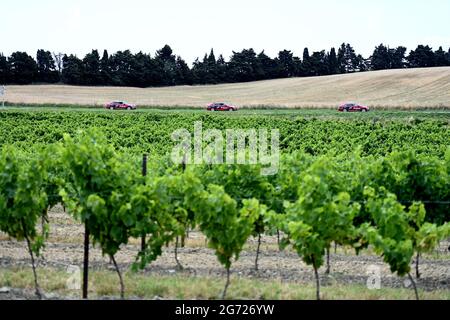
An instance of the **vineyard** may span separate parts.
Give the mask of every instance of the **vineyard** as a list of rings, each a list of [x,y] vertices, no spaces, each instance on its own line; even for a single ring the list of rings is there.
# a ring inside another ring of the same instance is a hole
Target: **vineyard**
[[[364,117],[354,114],[338,116],[335,111],[326,113],[302,111],[298,112],[268,111],[240,112],[236,115],[208,115],[203,112],[187,111],[147,112],[127,114],[96,111],[71,111],[56,109],[52,111],[41,111],[37,108],[30,111],[0,111],[0,145],[11,144],[24,151],[30,151],[62,140],[64,132],[74,136],[81,129],[97,128],[101,130],[110,144],[129,155],[139,155],[140,159],[143,153],[148,153],[153,159],[170,152],[174,144],[171,139],[171,134],[182,127],[193,131],[195,121],[201,121],[205,130],[211,128],[220,130],[231,129],[264,128],[280,130],[280,147],[284,153],[303,151],[314,156],[325,154],[336,155],[352,152],[357,148],[361,148],[362,155],[386,155],[393,151],[414,150],[419,153],[443,158],[450,141],[450,116],[448,112],[420,112],[416,113],[400,112],[394,113],[386,112],[374,113]]]
[[[136,274],[151,267],[163,254],[168,245],[173,244],[177,270],[184,270],[178,252],[193,232],[201,234],[223,268],[225,277],[223,290],[217,293],[217,298],[227,298],[233,274],[233,268],[250,242],[255,239],[253,269],[256,273],[261,268],[263,238],[276,239],[276,247],[295,253],[313,276],[316,299],[322,299],[320,270],[329,275],[332,264],[331,253],[338,248],[359,254],[369,252],[383,260],[393,275],[406,278],[411,282],[416,299],[421,297],[420,279],[427,276],[421,271],[420,258],[431,253],[450,237],[450,135],[448,119],[431,119],[327,118],[305,117],[290,114],[285,116],[251,115],[232,117],[194,113],[154,113],[28,112],[0,112],[0,231],[11,240],[18,240],[29,254],[36,296],[43,297],[38,262],[46,248],[51,230],[49,214],[52,208],[62,205],[66,215],[83,227],[84,257],[83,298],[88,296],[89,247],[92,243],[107,258],[117,274],[117,285],[121,298],[125,298],[127,291],[124,275],[129,269]],[[174,145],[171,139],[172,132],[183,127],[191,131],[196,121],[202,121],[204,128],[220,129],[275,128],[280,130],[281,165],[276,175],[261,176],[261,165],[182,165],[171,162],[169,155]],[[131,245],[137,248],[125,271],[116,258]],[[449,281],[448,271],[440,281]],[[448,255],[443,264],[448,267]]]

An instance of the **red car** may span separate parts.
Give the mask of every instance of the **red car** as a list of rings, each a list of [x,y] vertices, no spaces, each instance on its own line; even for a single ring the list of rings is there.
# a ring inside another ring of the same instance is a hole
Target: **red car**
[[[119,101],[115,101],[105,105],[106,110],[107,109],[114,110],[136,110],[136,105],[125,103],[127,102]]]
[[[367,112],[371,110],[366,106],[363,106],[358,104],[352,103],[345,103],[340,106],[338,110],[341,112]]]
[[[237,107],[232,105],[224,104],[226,103],[212,103],[207,106],[207,110],[210,111],[237,111]]]

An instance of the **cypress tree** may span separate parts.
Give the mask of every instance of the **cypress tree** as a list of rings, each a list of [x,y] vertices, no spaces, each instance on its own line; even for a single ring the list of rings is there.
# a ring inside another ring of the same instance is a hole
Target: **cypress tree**
[[[110,58],[107,50],[104,50],[103,53],[102,57],[100,61],[100,73],[101,81],[102,85],[110,85],[112,84],[111,73]]]
[[[331,48],[330,52],[328,56],[328,63],[329,73],[331,74],[335,74],[339,73],[339,70],[337,57],[335,47]]]

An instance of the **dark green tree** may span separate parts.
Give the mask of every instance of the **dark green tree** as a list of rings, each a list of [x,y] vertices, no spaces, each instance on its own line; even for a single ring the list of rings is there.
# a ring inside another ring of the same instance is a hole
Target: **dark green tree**
[[[319,52],[314,52],[310,58],[309,57],[310,71],[310,75],[315,76],[329,75],[328,61],[328,57],[324,50]]]
[[[350,44],[346,44],[346,49],[345,53],[344,58],[346,65],[346,71],[350,73],[353,72],[357,71],[359,63],[360,62],[353,48]]]
[[[186,62],[179,56],[178,56],[176,60],[176,73],[175,84],[178,85],[192,85],[193,83],[193,76],[192,72]]]
[[[303,52],[303,58],[302,62],[301,75],[304,76],[309,76],[313,75],[313,73],[310,58],[309,49],[307,48],[305,48]]]
[[[84,68],[82,60],[73,55],[68,56],[66,54],[63,58],[63,62],[62,81],[67,84],[74,85],[79,85],[84,84],[83,79]]]
[[[155,59],[158,71],[162,72],[162,81],[161,85],[170,86],[175,84],[176,78],[176,58],[174,54],[173,56],[173,51],[169,45],[165,45],[163,48],[157,51]]]
[[[50,83],[55,83],[60,80],[59,73],[56,69],[55,61],[50,51],[38,50],[37,53],[37,76],[36,80],[39,82]]]
[[[210,55],[205,59],[206,65],[205,63],[206,71],[207,83],[215,84],[219,83],[219,81],[217,71],[217,63],[213,49],[211,49]]]
[[[10,82],[17,84],[30,84],[36,80],[37,70],[37,65],[35,60],[25,52],[14,52],[9,59],[10,71]]]
[[[219,82],[221,83],[228,82],[227,78],[228,76],[227,71],[228,73],[228,66],[223,56],[221,54],[217,60],[217,77]]]
[[[391,49],[381,44],[375,48],[374,52],[371,58],[371,65],[373,70],[393,69],[397,69],[402,68],[406,65],[404,61],[405,59],[406,48],[401,46],[395,49]]]
[[[339,73],[339,70],[337,56],[335,48],[333,47],[330,52],[328,56],[328,65],[329,73],[331,74],[335,74]]]
[[[288,77],[292,77],[296,75],[297,74],[296,65],[293,54],[290,50],[284,50],[279,52],[278,57],[278,61],[280,70],[279,77],[287,78]]]
[[[145,75],[145,85],[146,87],[153,86],[160,86],[164,84],[164,76],[165,76],[164,72],[162,72],[161,68],[161,64],[156,60],[151,58],[150,54],[146,54],[141,57],[142,61],[143,62],[141,62],[145,71],[144,73]]]
[[[254,50],[252,48],[248,49],[245,49],[240,52],[234,52],[234,51],[229,63],[229,78],[230,82],[245,82],[252,81],[256,80],[258,75],[263,74],[262,68],[257,58]]]
[[[273,59],[266,55],[264,51],[260,52],[257,57],[260,66],[261,66],[263,74],[263,79],[271,79],[278,78],[280,73],[280,69],[281,69],[279,60],[277,59]]]
[[[346,68],[345,57],[346,47],[345,43],[343,43],[338,50],[338,54],[337,56],[339,73],[346,73]]]
[[[343,43],[339,49],[338,52],[338,62],[340,73],[350,73],[355,72],[360,70],[361,64],[361,58],[356,55],[355,51],[351,45],[349,44]]]
[[[379,70],[390,69],[390,60],[388,48],[382,44],[380,44],[380,45],[376,47],[373,53],[371,61],[373,71],[374,70]]]
[[[216,84],[220,82],[218,78],[218,67],[213,48],[211,51],[209,55],[205,54],[202,62],[198,65],[197,66],[197,71],[199,71],[198,75],[202,74],[201,75],[202,79],[199,83],[204,84]]]
[[[10,69],[8,61],[6,57],[2,54],[0,54],[0,85],[6,84],[9,82],[10,78]]]
[[[133,74],[134,62],[135,56],[128,50],[123,51],[119,51],[114,54],[110,59],[111,73],[111,81],[112,85],[119,86],[128,86],[132,85],[133,81],[133,77],[136,77]]]
[[[430,67],[434,67],[435,65],[435,55],[431,47],[422,45],[419,45],[416,50],[411,51],[408,57],[409,67],[414,68]]]
[[[205,84],[205,70],[204,63],[199,60],[199,58],[195,58],[197,59],[194,61],[192,70],[193,76],[193,80],[195,84]]]
[[[151,59],[148,55],[142,52],[138,52],[130,61],[130,66],[131,70],[127,80],[128,81],[128,85],[136,87],[146,87],[151,85],[149,77],[149,73],[150,67],[149,69],[147,65]]]
[[[443,49],[441,45],[437,51],[435,51],[435,66],[448,66],[449,64],[449,63],[446,52]]]
[[[102,85],[110,85],[111,83],[111,73],[110,58],[107,50],[104,50],[103,55],[100,61],[100,73]]]
[[[99,54],[97,50],[92,50],[92,52],[86,55],[83,60],[84,68],[83,80],[84,84],[89,85],[98,85],[102,84],[101,65],[100,58]]]
[[[391,49],[389,53],[390,54],[391,64],[391,68],[394,69],[400,69],[405,67],[405,56],[407,48],[402,46],[400,46],[395,49]]]

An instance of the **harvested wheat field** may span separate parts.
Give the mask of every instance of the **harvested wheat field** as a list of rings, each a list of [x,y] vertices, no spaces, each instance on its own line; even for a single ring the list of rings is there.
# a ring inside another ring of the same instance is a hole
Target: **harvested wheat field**
[[[143,89],[139,88],[109,87],[83,87],[59,85],[45,85],[11,86],[7,88],[6,100],[11,103],[38,104],[56,104],[101,105],[111,100],[123,100],[143,106],[164,106],[203,107],[208,103],[216,101],[230,102],[241,107],[274,107],[307,108],[334,107],[341,102],[348,101],[355,101],[372,107],[405,109],[426,108],[450,108],[450,67],[392,70],[308,78],[295,78],[210,86],[187,86]]]

